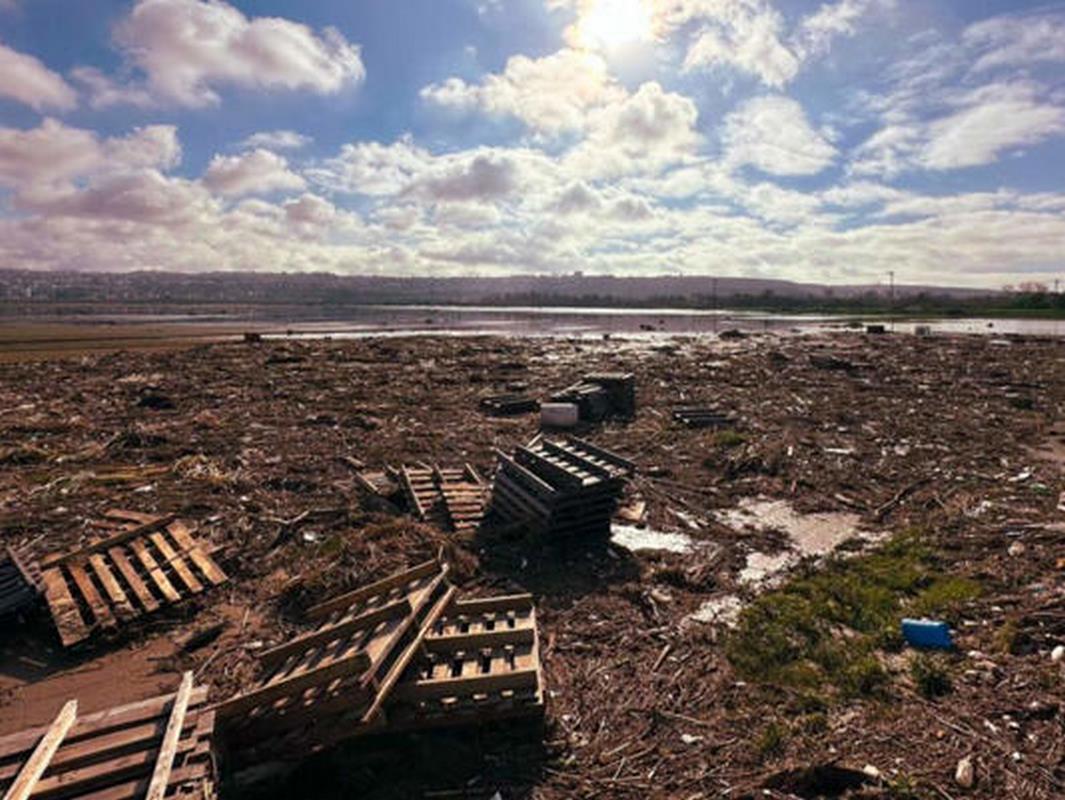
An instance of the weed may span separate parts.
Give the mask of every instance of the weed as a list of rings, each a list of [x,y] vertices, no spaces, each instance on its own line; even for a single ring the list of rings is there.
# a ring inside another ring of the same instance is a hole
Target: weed
[[[774,720],[764,728],[758,736],[755,742],[755,747],[762,760],[767,760],[781,755],[785,748],[789,735],[788,728]]]
[[[899,535],[877,551],[860,558],[831,560],[819,571],[798,576],[780,588],[763,594],[742,612],[736,628],[725,642],[727,656],[741,677],[753,681],[788,686],[811,694],[832,686],[842,697],[877,696],[889,684],[889,676],[877,656],[878,649],[901,649],[900,618],[908,614],[956,614],[960,607],[979,593],[979,585],[967,579],[938,576],[936,554],[913,532]]]
[[[741,446],[747,442],[747,438],[744,434],[732,429],[724,429],[715,433],[714,438],[714,442],[717,446],[729,449],[735,448]]]
[[[910,664],[910,672],[919,693],[926,698],[931,699],[949,694],[953,689],[953,683],[945,661],[931,654],[918,654]]]

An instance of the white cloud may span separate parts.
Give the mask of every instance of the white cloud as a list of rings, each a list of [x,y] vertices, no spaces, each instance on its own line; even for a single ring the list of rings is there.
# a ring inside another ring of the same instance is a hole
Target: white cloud
[[[37,128],[27,129],[0,128],[0,185],[7,185],[22,193],[48,191],[86,177],[149,168],[170,169],[180,161],[181,149],[175,126],[155,125],[138,128],[126,136],[100,139],[94,131],[69,127],[54,119],[46,118]]]
[[[722,136],[726,163],[732,166],[751,165],[766,173],[783,176],[812,175],[819,173],[833,163],[838,153],[835,147],[810,125],[801,106],[790,98],[775,95],[753,98],[726,118]]]
[[[535,130],[551,135],[583,129],[589,110],[624,98],[625,92],[609,74],[602,58],[594,54],[570,49],[563,49],[551,55],[536,59],[520,55],[510,58],[501,74],[488,74],[480,84],[472,85],[457,78],[450,78],[442,83],[429,85],[421,90],[422,98],[437,105],[460,111],[477,109],[489,114],[516,117]]]
[[[1052,136],[1065,133],[1065,109],[1038,101],[1032,88],[1022,85],[993,85],[974,92],[965,99],[966,107],[952,115],[929,124],[929,140],[918,158],[929,169],[946,170],[992,163],[1005,152],[1036,144]]]
[[[692,99],[679,94],[665,91],[657,82],[647,82],[626,99],[593,111],[589,116],[586,139],[570,152],[564,160],[564,165],[578,175],[599,178],[642,172],[657,172],[670,165],[680,163],[695,153],[702,140],[696,129],[698,110]]]
[[[978,22],[968,27],[963,33],[963,43],[979,55],[973,66],[974,70],[979,71],[1008,66],[1021,66],[1043,62],[1065,62],[1065,15],[1038,14],[1029,16],[1001,16]]]
[[[278,191],[297,190],[305,187],[304,179],[290,170],[286,158],[264,149],[258,149],[233,156],[215,155],[203,176],[203,183],[211,190],[224,195],[233,196],[252,194],[267,194]]]
[[[337,30],[328,28],[317,34],[305,25],[281,18],[265,17],[250,19],[236,8],[220,0],[140,0],[115,29],[115,42],[131,66],[144,74],[143,83],[118,84],[93,68],[81,68],[75,75],[94,92],[93,102],[97,107],[124,102],[142,105],[152,102],[198,107],[220,103],[218,89],[225,86],[265,90],[306,90],[324,95],[360,83],[366,75],[358,46],[350,44]]]
[[[373,141],[345,144],[337,156],[304,172],[311,180],[332,191],[378,196],[397,194],[412,182],[415,176],[428,169],[434,157],[427,151],[416,146],[410,136],[406,136],[389,145]]]
[[[970,91],[948,93],[945,97],[949,110],[929,119],[919,119],[915,113],[903,113],[899,123],[887,125],[855,149],[850,167],[853,174],[893,176],[912,169],[949,170],[985,165],[999,160],[1003,155],[1065,133],[1065,109],[1041,98],[1037,85],[1025,82],[992,83]]]
[[[825,3],[814,13],[803,19],[794,38],[796,50],[804,56],[823,54],[830,49],[832,40],[839,36],[851,36],[856,33],[858,21],[869,11],[875,0],[840,0],[834,3]]]
[[[312,137],[289,130],[277,130],[273,131],[259,132],[244,139],[240,144],[241,148],[249,149],[264,148],[272,150],[289,149],[300,149],[305,147],[313,141]]]
[[[61,76],[49,69],[38,59],[30,55],[16,51],[0,43],[0,97],[8,98],[26,104],[39,111],[50,109],[65,111],[73,109],[77,104],[77,93]]]

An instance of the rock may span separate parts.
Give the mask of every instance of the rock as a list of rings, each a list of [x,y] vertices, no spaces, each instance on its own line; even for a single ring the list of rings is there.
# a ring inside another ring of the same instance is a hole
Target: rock
[[[1008,555],[1012,557],[1017,557],[1023,555],[1026,551],[1026,546],[1021,542],[1017,541],[1012,543],[1008,549]]]
[[[971,757],[967,756],[958,761],[955,773],[955,782],[962,788],[969,789],[973,787],[975,783],[975,775],[974,766]]]
[[[1051,651],[1051,659],[1053,663],[1061,663],[1065,658],[1065,645],[1058,645]]]
[[[872,779],[876,780],[881,777],[881,772],[877,767],[868,764],[862,767],[862,773]]]

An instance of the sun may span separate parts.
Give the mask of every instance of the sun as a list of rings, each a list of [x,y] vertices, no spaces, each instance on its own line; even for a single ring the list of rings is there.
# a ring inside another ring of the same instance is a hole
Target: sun
[[[651,35],[652,20],[647,0],[593,0],[592,4],[579,21],[578,26],[582,39],[587,45],[609,49],[649,39]]]

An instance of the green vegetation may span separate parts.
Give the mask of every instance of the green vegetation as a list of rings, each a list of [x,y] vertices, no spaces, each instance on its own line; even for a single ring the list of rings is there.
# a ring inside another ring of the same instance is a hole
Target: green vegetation
[[[758,753],[762,760],[767,760],[781,755],[784,751],[790,732],[787,727],[778,722],[772,721],[761,731],[755,742]]]
[[[910,671],[918,691],[922,696],[931,699],[946,695],[953,691],[953,684],[946,660],[940,655],[920,653],[911,662]]]
[[[876,696],[886,687],[889,677],[878,656],[880,650],[898,650],[901,645],[899,621],[905,615],[929,615],[955,620],[964,603],[979,595],[980,586],[972,580],[942,576],[936,554],[915,532],[899,536],[872,554],[853,559],[835,558],[822,568],[796,578],[780,588],[762,595],[742,612],[737,627],[726,640],[726,654],[740,676],[748,680],[783,686],[807,692],[831,692],[841,697]]]
[[[729,449],[741,446],[746,443],[747,438],[744,434],[732,429],[724,429],[715,433],[714,438],[714,443],[718,446]]]

